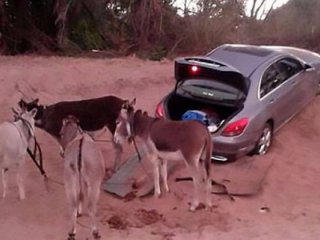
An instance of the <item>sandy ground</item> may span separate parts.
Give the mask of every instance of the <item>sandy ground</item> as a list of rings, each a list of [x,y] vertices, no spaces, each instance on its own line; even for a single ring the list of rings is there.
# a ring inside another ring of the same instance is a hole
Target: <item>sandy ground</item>
[[[102,191],[99,203],[98,225],[103,239],[176,240],[212,239],[227,240],[248,240],[319,239],[320,231],[320,197],[319,184],[320,180],[319,137],[320,122],[319,97],[276,134],[271,152],[266,156],[255,159],[255,161],[273,161],[258,195],[247,197],[235,197],[235,202],[222,195],[211,195],[215,206],[211,211],[199,210],[194,213],[187,211],[193,187],[190,182],[175,182],[170,177],[171,192],[158,199],[147,197],[128,201]],[[12,120],[10,107],[15,105],[23,94],[33,98],[38,97],[43,104],[48,104],[63,100],[70,100],[90,98],[106,95],[115,95],[130,99],[136,96],[138,106],[153,113],[156,103],[174,86],[173,73],[173,63],[168,60],[157,62],[142,61],[132,57],[121,59],[80,59],[52,57],[48,58],[36,57],[0,57],[0,121]],[[62,179],[63,164],[58,152],[58,146],[51,136],[38,129],[37,135],[45,157],[45,168],[49,177],[49,192],[45,187],[42,177],[28,157],[25,172],[26,198],[23,202],[19,200],[15,178],[15,170],[9,171],[9,186],[7,199],[0,201],[0,240],[56,240],[66,239],[69,228],[69,220]],[[78,239],[91,239],[88,227],[90,223],[87,217],[78,218]],[[110,163],[114,155],[112,148],[103,144],[103,149],[106,162]],[[220,168],[213,165],[213,173]],[[268,210],[261,212],[261,208]]]

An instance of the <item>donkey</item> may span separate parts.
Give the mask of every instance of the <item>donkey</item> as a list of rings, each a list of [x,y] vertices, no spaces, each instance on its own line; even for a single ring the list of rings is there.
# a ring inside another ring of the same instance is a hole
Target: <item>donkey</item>
[[[71,115],[75,116],[79,121],[80,128],[86,131],[96,131],[107,127],[113,135],[116,127],[115,121],[120,112],[122,105],[126,101],[114,96],[105,96],[98,98],[75,101],[65,101],[46,106],[39,104],[39,99],[36,99],[30,102],[27,102],[21,99],[18,104],[23,109],[29,110],[36,107],[38,111],[35,117],[36,122],[35,123],[36,127],[44,130],[54,137],[60,144],[60,138],[59,134],[63,119]],[[115,162],[114,166],[119,163],[122,150],[122,146],[113,142],[116,152]]]
[[[28,146],[30,141],[34,136],[35,127],[34,118],[38,110],[34,109],[29,112],[21,112],[19,116],[15,116],[16,120],[13,122],[5,122],[0,125],[0,168],[2,172],[2,176],[3,192],[2,197],[4,200],[6,196],[7,186],[7,178],[6,176],[8,169],[14,165],[18,166],[17,177],[17,183],[19,191],[19,196],[21,200],[25,199],[25,193],[22,175],[22,170],[24,165],[24,161],[27,151]]]
[[[212,148],[212,142],[210,134],[207,128],[197,121],[173,121],[160,118],[154,118],[147,115],[147,113],[140,110],[134,111],[133,104],[126,102],[123,106],[121,111],[117,119],[117,126],[113,139],[121,145],[126,139],[135,141],[135,137],[140,138],[147,158],[150,160],[153,166],[154,184],[155,189],[154,194],[158,198],[161,193],[159,179],[161,174],[165,191],[169,192],[167,180],[167,161],[170,160],[184,162],[187,168],[189,169],[193,179],[194,187],[194,194],[192,203],[189,210],[195,211],[199,204],[199,188],[203,176],[206,186],[206,202],[208,207],[211,207],[211,197],[210,199],[211,187],[210,172]]]
[[[69,235],[68,240],[75,239],[76,229],[76,221],[77,213],[81,215],[83,203],[87,207],[92,223],[91,231],[95,239],[101,238],[96,226],[96,216],[97,202],[99,198],[101,185],[104,175],[105,163],[101,152],[90,136],[82,131],[79,125],[79,121],[73,116],[69,116],[63,120],[62,126],[60,132],[61,144],[64,150],[64,182],[67,199],[69,203],[72,222],[72,226]]]

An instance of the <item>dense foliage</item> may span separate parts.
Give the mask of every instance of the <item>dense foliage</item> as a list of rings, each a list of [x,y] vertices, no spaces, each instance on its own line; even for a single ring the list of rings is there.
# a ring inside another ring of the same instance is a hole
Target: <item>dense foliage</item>
[[[178,53],[200,53],[205,52],[222,43],[229,43],[286,44],[319,50],[320,46],[317,40],[320,36],[320,26],[316,24],[320,11],[320,2],[316,0],[291,0],[285,5],[277,9],[266,9],[262,3],[266,1],[251,0],[252,6],[246,13],[245,7],[249,0],[184,0],[179,8],[174,0],[0,0],[0,54],[16,54],[34,52],[45,54],[76,54],[92,50],[115,55],[125,55],[133,53],[153,59],[157,59]],[[262,11],[264,17],[259,17]]]

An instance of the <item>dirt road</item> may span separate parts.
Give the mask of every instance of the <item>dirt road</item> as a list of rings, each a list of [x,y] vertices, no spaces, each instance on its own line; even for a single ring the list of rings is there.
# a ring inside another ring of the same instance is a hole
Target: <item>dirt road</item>
[[[317,98],[302,112],[276,134],[271,152],[267,156],[256,159],[258,161],[273,161],[259,194],[249,197],[235,197],[235,202],[222,195],[212,195],[215,206],[211,211],[202,210],[192,213],[187,211],[192,192],[191,182],[175,182],[170,177],[171,192],[160,199],[149,197],[127,201],[102,191],[99,203],[99,227],[103,239],[176,240],[214,239],[225,240],[281,240],[285,239],[296,240],[318,240],[320,233],[320,159],[319,136],[320,122],[320,99]],[[107,95],[116,95],[127,99],[137,98],[137,106],[153,114],[156,104],[174,84],[173,75],[173,63],[168,60],[160,62],[143,61],[132,57],[121,59],[84,59],[48,57],[0,57],[0,121],[12,120],[10,107],[15,105],[24,93],[27,97],[39,98],[41,103],[48,104],[63,100],[83,99]],[[66,240],[69,220],[64,192],[62,175],[63,167],[57,144],[51,136],[38,129],[37,135],[45,156],[45,167],[49,177],[49,191],[47,191],[40,175],[29,158],[26,165],[26,199],[19,202],[14,170],[9,173],[9,186],[7,199],[0,201],[0,240]],[[90,239],[88,218],[84,217],[78,220],[78,239]],[[107,163],[111,164],[114,152],[109,144],[101,143]]]

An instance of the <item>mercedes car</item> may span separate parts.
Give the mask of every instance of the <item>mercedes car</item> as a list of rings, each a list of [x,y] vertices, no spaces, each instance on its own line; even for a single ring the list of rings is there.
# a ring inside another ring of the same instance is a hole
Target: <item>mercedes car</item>
[[[273,135],[276,131],[310,103],[319,92],[320,69],[320,55],[311,51],[294,47],[278,46],[265,46],[225,44],[216,48],[204,56],[186,57],[175,59],[174,64],[175,86],[161,101],[156,108],[156,116],[180,121],[196,120],[201,122],[207,126],[212,136],[213,146],[212,159],[220,161],[234,160],[246,155],[256,154],[263,155],[267,153],[271,146]]]

